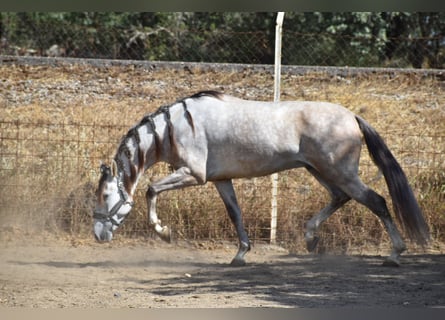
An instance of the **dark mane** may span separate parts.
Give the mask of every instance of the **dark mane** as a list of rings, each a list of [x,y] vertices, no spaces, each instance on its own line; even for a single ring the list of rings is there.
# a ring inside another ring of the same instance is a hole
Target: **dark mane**
[[[104,182],[106,181],[110,181],[112,178],[111,169],[107,166],[103,164],[100,167],[101,174],[99,182],[98,188],[96,191],[96,196],[99,197],[99,202],[101,203],[103,202],[103,198],[98,196],[103,193],[104,186]]]
[[[208,90],[204,91],[201,91],[190,96],[189,98],[196,99],[207,96],[208,97],[213,97],[219,99],[221,99],[223,95],[223,93],[218,91],[212,90]]]
[[[122,139],[117,152],[114,158],[119,168],[123,171],[123,165],[118,155],[122,153],[130,160],[131,155],[126,144],[129,139],[134,139],[138,152],[138,157],[140,168],[142,168],[146,157],[140,151],[139,145],[140,139],[137,129],[144,125],[149,124],[154,134],[156,152],[156,156],[159,156],[161,151],[161,143],[160,138],[156,132],[156,127],[153,118],[160,114],[164,114],[167,123],[169,140],[172,149],[174,150],[177,148],[174,136],[174,128],[170,116],[170,107],[180,102],[183,106],[187,120],[191,126],[193,133],[195,129],[192,117],[187,108],[186,99],[199,99],[203,97],[213,97],[220,100],[224,94],[221,92],[210,90],[198,92],[186,98],[178,100],[172,104],[159,107],[156,111],[144,116],[139,123],[130,129]],[[130,184],[136,176],[136,170],[130,165],[130,177],[124,177],[128,179],[123,181],[128,190],[131,186]]]
[[[205,91],[200,91],[188,97],[176,100],[175,102],[169,105],[164,105],[160,107],[155,111],[143,117],[138,126],[146,124],[148,122],[149,118],[153,118],[159,114],[164,113],[172,106],[178,103],[182,103],[183,105],[185,104],[185,100],[189,98],[194,99],[198,99],[204,97],[213,97],[218,99],[222,99],[223,93],[215,90],[203,90]],[[186,105],[184,108],[186,109]]]

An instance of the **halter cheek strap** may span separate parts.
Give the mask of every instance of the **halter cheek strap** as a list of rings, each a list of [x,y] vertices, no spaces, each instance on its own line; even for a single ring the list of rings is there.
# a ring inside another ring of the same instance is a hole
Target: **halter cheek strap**
[[[93,215],[94,220],[95,219],[104,219],[107,221],[111,222],[113,225],[118,226],[122,223],[118,221],[115,218],[115,217],[120,209],[123,205],[127,204],[133,207],[134,203],[133,201],[129,201],[129,196],[127,192],[126,192],[120,179],[118,179],[118,190],[120,198],[118,202],[111,208],[110,212],[106,213],[95,211]]]
[[[111,223],[116,226],[118,226],[121,224],[114,218],[117,214],[117,213],[123,205],[127,204],[133,207],[134,203],[133,201],[128,201],[129,197],[123,186],[121,182],[118,182],[118,189],[120,197],[119,201],[113,206],[108,215],[108,218]]]

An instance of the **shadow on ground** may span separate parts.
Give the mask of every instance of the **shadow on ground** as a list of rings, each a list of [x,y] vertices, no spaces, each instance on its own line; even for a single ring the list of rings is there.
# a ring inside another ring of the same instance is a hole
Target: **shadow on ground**
[[[445,255],[425,255],[403,256],[403,267],[382,267],[382,257],[372,256],[303,256],[288,255],[272,263],[256,263],[237,268],[219,264],[209,264],[198,269],[196,273],[187,277],[179,277],[157,281],[159,287],[151,292],[165,296],[206,293],[225,294],[238,293],[250,295],[285,306],[298,307],[411,307],[445,307]],[[184,284],[178,289],[178,283]],[[141,279],[140,284],[145,282]]]

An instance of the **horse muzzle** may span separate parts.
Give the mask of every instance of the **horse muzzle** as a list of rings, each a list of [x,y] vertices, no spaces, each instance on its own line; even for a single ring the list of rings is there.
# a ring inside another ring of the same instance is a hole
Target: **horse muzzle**
[[[112,224],[109,222],[96,221],[94,223],[94,233],[95,237],[98,242],[108,242],[112,240],[113,236],[112,228]]]

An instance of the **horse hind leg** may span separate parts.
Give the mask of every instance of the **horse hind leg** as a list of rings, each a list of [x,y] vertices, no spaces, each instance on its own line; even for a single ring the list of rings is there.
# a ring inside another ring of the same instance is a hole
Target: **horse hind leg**
[[[315,215],[306,223],[305,238],[307,249],[309,252],[313,252],[318,244],[319,238],[316,234],[317,231],[323,222],[329,218],[333,213],[341,207],[347,202],[351,199],[346,193],[336,186],[325,181],[315,169],[308,167],[307,170],[329,191],[331,198],[331,202],[325,207],[317,214]]]
[[[400,255],[406,250],[406,246],[396,226],[391,217],[384,198],[368,187],[358,178],[351,183],[350,183],[344,188],[345,192],[351,196],[351,197],[371,210],[382,222],[390,238],[392,245],[392,250],[390,256],[387,257],[383,264],[389,266],[400,266]]]
[[[331,202],[318,213],[309,220],[306,225],[305,238],[307,249],[309,252],[313,252],[316,248],[319,241],[319,237],[315,234],[323,222],[328,219],[331,215],[351,199],[348,197],[346,198],[332,198]]]

